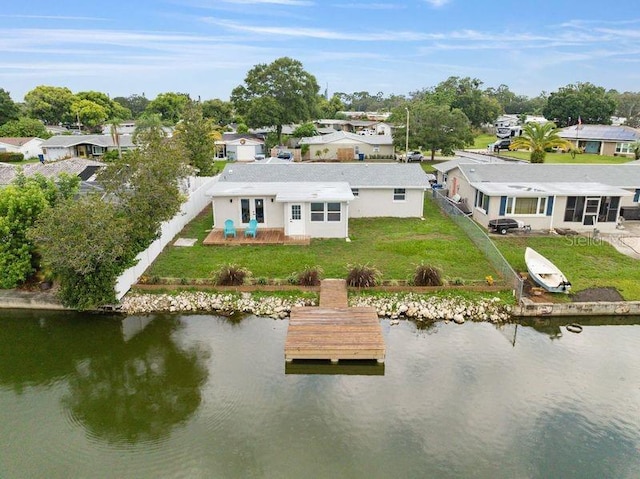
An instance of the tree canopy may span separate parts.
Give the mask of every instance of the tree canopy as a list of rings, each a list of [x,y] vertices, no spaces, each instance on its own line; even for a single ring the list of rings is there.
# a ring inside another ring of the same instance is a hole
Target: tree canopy
[[[616,112],[616,102],[614,94],[606,91],[603,87],[596,86],[588,82],[572,84],[562,87],[556,92],[552,92],[549,96],[546,105],[543,109],[543,115],[548,119],[554,121],[559,127],[565,127],[578,123],[578,117],[585,124],[611,124],[611,116]]]
[[[4,89],[0,88],[0,125],[2,125],[9,121],[18,119],[19,114],[19,110],[18,106],[14,103],[10,96],[9,92],[5,91]]]
[[[150,101],[143,95],[133,94],[127,97],[116,97],[112,100],[116,102],[131,112],[131,117],[135,119],[142,115]]]
[[[0,127],[0,136],[5,137],[36,137],[46,139],[50,137],[51,135],[46,129],[43,123],[36,119],[26,117],[22,117],[16,120],[11,120]]]
[[[510,149],[528,148],[530,152],[530,163],[543,163],[545,159],[547,149],[555,147],[570,149],[572,145],[570,142],[558,136],[558,129],[554,123],[550,122],[542,124],[542,123],[531,122],[525,125],[522,129],[522,135],[514,138],[511,143]]]
[[[183,110],[190,101],[189,95],[184,93],[167,92],[159,94],[158,96],[147,105],[145,112],[159,114],[164,124],[169,124],[174,125],[180,120]]]
[[[221,137],[212,120],[203,117],[203,108],[201,104],[197,102],[190,102],[185,108],[183,112],[183,118],[177,126],[174,135],[182,145],[185,151],[189,164],[198,170],[198,176],[213,176],[217,172],[215,166],[214,160],[215,156],[215,141]]]
[[[279,142],[283,125],[305,121],[311,119],[317,111],[317,104],[319,87],[315,77],[304,70],[302,63],[287,57],[282,57],[269,64],[258,64],[247,73],[244,84],[232,89],[231,100],[236,110],[244,119],[249,127],[275,126]]]
[[[202,112],[204,117],[213,120],[219,127],[224,127],[233,122],[234,117],[233,106],[230,102],[217,99],[202,101]]]
[[[72,104],[74,100],[74,96],[70,89],[63,87],[59,87],[42,85],[34,88],[25,95],[25,104],[27,113],[33,118],[39,119],[46,124],[57,124],[72,121],[70,113]]]
[[[460,109],[451,109],[446,105],[435,105],[425,101],[417,101],[409,105],[409,147],[425,149],[431,151],[431,161],[435,156],[435,152],[440,149],[444,155],[452,154],[454,149],[463,148],[468,144],[473,142],[473,137],[469,120]],[[394,132],[394,142],[403,148],[406,140],[406,130],[397,128]],[[395,112],[395,120],[399,122],[406,112],[399,109]]]

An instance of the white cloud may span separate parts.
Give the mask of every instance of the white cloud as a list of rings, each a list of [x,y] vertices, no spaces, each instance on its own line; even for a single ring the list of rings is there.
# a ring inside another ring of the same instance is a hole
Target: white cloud
[[[451,1],[449,0],[425,0],[425,1],[435,8],[439,8],[449,3]]]

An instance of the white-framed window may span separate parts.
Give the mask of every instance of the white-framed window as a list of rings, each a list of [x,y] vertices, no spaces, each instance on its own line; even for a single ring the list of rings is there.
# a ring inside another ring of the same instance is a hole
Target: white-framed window
[[[490,200],[490,196],[485,194],[479,190],[476,190],[475,206],[480,209],[485,213],[489,212],[488,211],[489,204]]]
[[[311,203],[311,221],[314,222],[337,222],[341,221],[341,203],[337,202],[332,202],[328,203]]]
[[[373,153],[379,153],[380,151],[380,146],[378,145],[373,145]]]
[[[327,203],[327,221],[332,222],[337,222],[341,221],[341,203]]]
[[[633,152],[632,148],[631,143],[627,143],[619,142],[620,143],[616,143],[615,153],[628,154],[632,154]]]
[[[92,145],[92,154],[95,155],[102,155],[104,152],[104,147],[97,145]]]
[[[291,219],[294,220],[300,220],[301,218],[301,205],[297,204],[295,204],[291,206]]]
[[[359,188],[352,188],[351,190],[354,197],[358,197],[359,195]]]
[[[539,197],[525,198],[519,197],[517,198],[508,196],[505,213],[507,215],[546,215],[547,197]]]
[[[311,222],[323,222],[325,217],[325,203],[311,203],[310,208],[311,206]]]
[[[396,201],[405,201],[406,199],[406,189],[404,188],[395,188],[393,194],[393,200]]]

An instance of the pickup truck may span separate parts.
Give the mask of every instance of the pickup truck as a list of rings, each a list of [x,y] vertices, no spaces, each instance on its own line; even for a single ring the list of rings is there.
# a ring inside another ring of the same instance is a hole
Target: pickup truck
[[[498,219],[490,220],[488,224],[489,229],[493,230],[493,231],[502,235],[506,235],[510,229],[520,229],[525,227],[524,223],[510,218],[502,218]]]

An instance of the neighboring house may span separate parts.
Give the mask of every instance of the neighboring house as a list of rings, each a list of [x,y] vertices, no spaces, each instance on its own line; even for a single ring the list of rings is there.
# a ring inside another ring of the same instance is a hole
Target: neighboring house
[[[367,112],[357,111],[340,111],[339,114],[344,116],[350,119],[361,119],[373,121],[386,121],[391,116],[391,112],[379,112],[371,111]]]
[[[340,164],[320,163],[254,164],[228,164],[220,176],[218,181],[208,192],[213,202],[214,228],[222,228],[226,219],[231,219],[239,228],[246,227],[251,219],[256,219],[261,227],[283,229],[285,236],[306,236],[316,238],[347,238],[349,233],[348,224],[349,218],[366,217],[421,217],[423,213],[424,193],[434,175],[427,175],[418,164],[379,164],[360,163]]]
[[[42,143],[46,140],[36,137],[0,137],[0,152],[11,152],[22,153],[25,159],[36,157],[42,154]]]
[[[359,159],[361,154],[367,157],[373,155],[384,158],[394,158],[394,152],[393,140],[391,136],[381,135],[361,135],[340,131],[327,135],[323,135],[303,138],[299,141],[300,146],[308,145],[309,149],[304,158],[307,159],[336,159],[342,161],[351,161],[355,159]]]
[[[582,124],[564,128],[558,132],[560,137],[570,141],[577,147],[588,153],[613,156],[633,156],[633,152],[630,145],[635,141],[640,140],[640,130],[625,126],[601,125],[588,125]]]
[[[532,164],[494,163],[488,164],[461,164],[447,173],[446,190],[450,198],[456,195],[473,209],[473,219],[487,228],[489,220],[507,217],[521,220],[536,230],[552,230],[556,228],[566,228],[578,231],[591,231],[596,227],[601,230],[610,232],[615,230],[619,216],[624,215],[624,209],[634,209],[640,206],[640,166],[631,164],[613,165],[565,164]]]
[[[54,178],[63,173],[78,176],[84,182],[93,182],[97,173],[104,165],[104,163],[92,160],[76,158],[43,164],[39,163],[31,163],[20,166],[5,164],[0,164],[0,187],[10,184],[15,179],[20,169],[27,178],[38,174],[42,175],[47,178]]]
[[[42,143],[42,148],[46,161],[53,161],[61,159],[77,157],[82,158],[93,158],[100,159],[105,152],[118,149],[111,135],[65,135],[61,136],[54,136]],[[124,151],[136,148],[131,135],[119,135],[120,150]]]
[[[513,161],[506,160],[496,157],[487,155],[486,158],[456,157],[450,160],[438,163],[434,163],[432,167],[435,171],[435,180],[437,184],[444,185],[447,183],[448,175],[449,172],[457,168],[462,164],[476,164],[499,163],[513,163]]]
[[[71,130],[63,126],[53,125],[45,125],[45,130],[46,128],[47,132],[53,135],[60,135],[71,134]]]
[[[328,134],[337,131],[342,131],[359,134],[360,135],[382,135],[391,136],[392,132],[392,126],[388,123],[380,121],[364,120],[348,120],[326,119],[321,119],[314,122],[320,134]]]
[[[265,147],[263,139],[253,134],[247,133],[248,134],[224,133],[222,140],[215,141],[217,152],[217,158],[226,158],[230,161],[235,161],[246,162],[253,161],[257,158],[264,157],[265,153]]]

